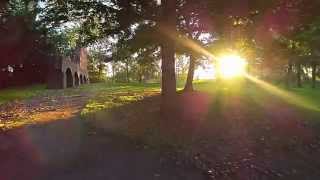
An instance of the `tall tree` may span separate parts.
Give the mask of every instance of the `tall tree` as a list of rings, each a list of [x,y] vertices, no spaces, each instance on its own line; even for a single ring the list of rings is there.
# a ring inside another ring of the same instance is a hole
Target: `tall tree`
[[[178,51],[189,56],[189,68],[187,78],[185,85],[184,91],[193,91],[193,84],[192,84],[194,76],[195,69],[198,63],[197,61],[203,54],[199,53],[198,49],[191,48],[189,44],[194,44],[200,48],[205,48],[204,46],[209,43],[213,40],[212,35],[208,34],[213,31],[212,30],[211,19],[210,20],[209,10],[206,5],[207,1],[184,0],[183,5],[178,8],[178,15],[179,19],[178,26],[178,30],[181,37],[187,39],[186,43],[179,44]],[[180,42],[184,42],[183,40]]]
[[[175,45],[174,40],[168,37],[169,34],[175,34],[176,30],[176,12],[177,0],[163,0],[160,5],[155,1],[144,0],[130,1],[121,0],[119,1],[82,1],[72,0],[68,1],[52,0],[47,0],[47,7],[43,9],[43,14],[40,18],[46,27],[53,28],[67,22],[80,23],[85,37],[84,43],[91,43],[96,39],[116,34],[121,36],[126,35],[130,38],[134,37],[136,35],[135,28],[140,25],[145,25],[154,29],[153,37],[160,36],[156,34],[161,34],[163,40],[156,42],[161,46],[162,66],[162,82],[163,108],[169,107],[167,108],[170,109],[170,102],[176,93],[176,83],[174,67],[175,61],[174,57],[175,53]]]

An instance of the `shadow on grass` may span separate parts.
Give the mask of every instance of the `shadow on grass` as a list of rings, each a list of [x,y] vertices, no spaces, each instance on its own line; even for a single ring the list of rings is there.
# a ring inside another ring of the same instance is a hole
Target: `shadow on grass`
[[[179,94],[178,98],[171,101],[176,104],[176,109],[172,110],[172,116],[164,118],[160,111],[161,101],[161,96],[158,91],[152,91],[139,92],[118,92],[106,94],[100,94],[93,100],[88,103],[82,112],[82,117],[94,128],[123,135],[136,140],[142,141],[152,146],[168,146],[175,147],[184,146],[189,143],[193,135],[204,119],[207,112],[207,107],[208,99],[206,94],[196,93],[187,93]]]
[[[91,92],[99,92],[94,98],[90,100],[82,111],[82,120],[72,118],[55,122],[48,122],[11,131],[0,139],[1,162],[0,169],[4,168],[3,179],[13,179],[18,176],[31,177],[38,172],[51,170],[43,164],[54,162],[59,165],[54,165],[57,172],[51,172],[57,177],[61,173],[75,172],[74,166],[78,168],[78,172],[87,170],[91,166],[100,166],[100,174],[110,168],[110,163],[92,164],[92,158],[96,160],[102,159],[117,164],[118,161],[130,163],[132,159],[120,157],[135,155],[128,152],[128,148],[131,152],[142,151],[121,145],[127,140],[155,147],[162,150],[162,148],[180,150],[186,148],[191,151],[190,158],[201,162],[200,166],[205,171],[211,170],[218,173],[217,177],[223,178],[225,175],[233,179],[240,179],[262,173],[264,179],[277,179],[278,173],[283,177],[283,171],[292,171],[300,173],[287,175],[291,180],[295,177],[306,177],[317,180],[319,163],[318,149],[313,147],[316,142],[312,142],[318,133],[302,122],[308,118],[308,111],[296,109],[276,97],[269,94],[252,84],[243,85],[230,83],[218,84],[204,82],[204,84],[194,84],[205,92],[182,93],[173,101],[176,105],[176,113],[166,120],[162,118],[160,109],[161,97],[156,85],[145,86],[124,84],[110,87],[103,84],[80,87]],[[69,165],[64,164],[69,157],[73,168],[62,171],[58,169]],[[106,149],[115,144],[121,146],[120,150],[125,152],[119,154],[119,149]],[[103,151],[111,154],[106,159]],[[84,178],[75,175],[71,179]],[[129,167],[141,166],[133,164]],[[140,163],[142,159],[136,159]]]
[[[156,119],[159,117],[159,95],[153,95],[139,100],[132,97],[138,97],[123,92],[119,92],[105,98],[111,98],[113,102],[121,103],[122,105],[90,113],[82,114],[82,119],[78,111],[73,117],[65,119],[57,119],[13,129],[0,134],[0,169],[3,170],[0,175],[0,179],[23,179],[27,180],[44,179],[110,179],[114,178],[119,179],[153,179],[156,174],[161,174],[161,178],[171,180],[179,178],[184,179],[203,179],[203,174],[191,166],[176,166],[176,160],[168,159],[163,149],[149,149],[152,144],[159,144],[157,132],[160,120]],[[146,145],[146,139],[151,141]]]
[[[35,86],[25,87],[21,87],[5,89],[0,90],[0,105],[7,102],[15,100],[19,100],[33,97],[34,96],[39,95],[43,92],[45,91],[46,87],[45,85],[33,85]]]

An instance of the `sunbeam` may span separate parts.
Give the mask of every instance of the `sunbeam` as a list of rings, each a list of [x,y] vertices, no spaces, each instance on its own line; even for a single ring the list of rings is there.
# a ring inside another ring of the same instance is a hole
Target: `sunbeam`
[[[304,98],[292,93],[281,89],[271,84],[254,77],[248,74],[247,74],[244,76],[252,82],[256,84],[263,89],[276,96],[286,101],[287,103],[298,106],[303,107],[303,108],[315,111],[320,111],[320,108],[315,105],[311,102],[305,99]]]

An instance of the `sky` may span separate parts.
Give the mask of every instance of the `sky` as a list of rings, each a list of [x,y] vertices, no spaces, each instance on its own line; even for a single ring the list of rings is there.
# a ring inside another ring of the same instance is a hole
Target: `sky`
[[[215,72],[214,65],[212,64],[208,65],[206,65],[206,68],[201,67],[201,66],[196,69],[195,71],[194,78],[195,80],[204,79],[214,79],[215,77]]]

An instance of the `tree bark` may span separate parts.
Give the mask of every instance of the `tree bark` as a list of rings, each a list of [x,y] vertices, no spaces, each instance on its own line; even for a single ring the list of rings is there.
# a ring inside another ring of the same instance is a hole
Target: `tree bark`
[[[193,83],[195,68],[195,57],[192,55],[190,55],[189,69],[188,72],[186,83],[184,89],[185,92],[189,92],[194,90],[193,87]]]
[[[126,66],[126,80],[128,84],[130,82],[129,71],[129,65],[127,61]]]
[[[316,88],[316,76],[317,64],[314,62],[312,62],[312,88]]]
[[[162,46],[161,55],[162,53],[162,67],[161,65],[162,73],[162,94],[164,98],[169,97],[169,98],[175,95],[176,95],[176,84],[175,67],[174,46],[170,45],[172,44],[167,44]]]
[[[139,83],[142,83],[142,73],[140,71],[138,74],[138,79]]]
[[[114,84],[115,80],[115,66],[112,62],[112,81]]]
[[[162,53],[162,67],[161,65],[162,71],[162,93],[161,112],[162,116],[166,119],[168,119],[175,113],[175,109],[176,105],[175,106],[176,98],[176,84],[175,69],[174,48],[169,44],[162,46],[161,55]]]
[[[176,33],[176,0],[162,0],[162,8],[163,6],[162,16],[160,24],[160,30],[166,38],[161,43],[161,51],[162,63],[161,67],[162,71],[162,98],[161,111],[164,116],[169,116],[174,108],[174,104],[176,96],[176,86],[175,63],[175,43],[167,33]]]
[[[302,86],[301,71],[302,71],[301,67],[301,63],[299,61],[297,64],[297,85],[300,89]]]
[[[287,88],[289,88],[291,84],[290,85],[291,81],[293,66],[291,60],[289,60],[287,72],[286,83]]]

